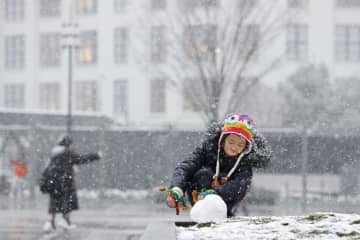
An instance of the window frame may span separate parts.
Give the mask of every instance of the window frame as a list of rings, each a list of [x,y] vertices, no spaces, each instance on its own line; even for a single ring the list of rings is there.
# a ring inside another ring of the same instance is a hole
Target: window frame
[[[84,31],[80,32],[79,38],[80,44],[77,50],[76,58],[77,62],[78,65],[82,65],[84,66],[97,64],[98,60],[98,35],[96,30],[86,30],[88,31]]]
[[[6,70],[17,70],[24,69],[25,67],[26,42],[25,35],[23,34],[15,34],[11,35],[7,35],[4,40],[5,42],[5,48],[4,52],[5,56],[4,62],[4,66]]]
[[[161,78],[152,78],[150,82],[150,112],[154,114],[162,114],[166,112],[166,83],[165,79]]]
[[[286,55],[288,60],[295,61],[303,61],[307,59],[308,58],[309,44],[309,27],[307,24],[303,23],[292,23],[287,25],[286,38]]]
[[[129,29],[125,27],[118,27],[114,29],[114,63],[117,64],[124,64],[128,63],[129,55],[129,50],[128,52],[130,40],[129,33]]]
[[[97,82],[95,80],[89,81],[81,81],[75,82],[75,110],[77,111],[96,112],[100,110],[99,107],[99,91]]]
[[[113,111],[114,115],[118,115],[116,116],[122,115],[126,116],[128,113],[128,80],[124,78],[122,79],[118,79],[114,80],[113,85]]]
[[[57,82],[44,82],[39,84],[39,105],[40,109],[49,110],[60,110],[61,106],[60,100],[61,94],[61,85]]]
[[[3,89],[3,94],[4,108],[8,108],[23,109],[25,108],[25,96],[26,92],[25,85],[22,83],[13,83],[9,84],[4,84]]]
[[[167,27],[164,25],[158,25],[156,26],[152,26],[150,31],[150,58],[151,62],[156,63],[162,63],[166,62],[167,58]]]
[[[39,48],[40,49],[39,54],[39,65],[42,67],[59,67],[61,64],[61,35],[60,33],[52,32],[53,33],[48,32],[46,33],[41,33],[40,35]]]

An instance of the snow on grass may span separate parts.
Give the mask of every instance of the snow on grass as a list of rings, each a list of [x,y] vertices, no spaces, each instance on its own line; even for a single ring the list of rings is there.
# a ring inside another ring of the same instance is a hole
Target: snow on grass
[[[176,227],[177,237],[178,240],[202,239],[207,240],[216,240],[223,239],[230,240],[247,239],[258,240],[275,239],[279,240],[300,239],[317,239],[321,240],[344,239],[360,239],[360,215],[354,214],[326,213],[316,213],[305,216],[292,216],[276,217],[270,216],[248,217],[235,217],[227,220],[221,223],[198,224],[190,227]]]

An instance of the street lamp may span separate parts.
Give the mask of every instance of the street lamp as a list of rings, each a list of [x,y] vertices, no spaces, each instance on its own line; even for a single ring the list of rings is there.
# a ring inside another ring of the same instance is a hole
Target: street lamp
[[[75,49],[79,47],[79,43],[78,24],[73,22],[72,13],[72,9],[70,6],[70,11],[69,20],[67,23],[63,23],[62,26],[64,30],[63,34],[62,35],[63,43],[62,45],[63,49],[67,50],[68,54],[68,94],[67,98],[68,104],[67,113],[66,130],[67,136],[71,136],[72,126],[72,90],[73,68],[73,53]]]

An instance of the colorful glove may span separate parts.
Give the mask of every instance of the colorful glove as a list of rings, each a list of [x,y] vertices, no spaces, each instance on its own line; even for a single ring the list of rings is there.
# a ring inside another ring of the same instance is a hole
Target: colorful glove
[[[178,187],[174,187],[172,188],[160,188],[160,191],[163,192],[168,192],[169,196],[170,197],[174,199],[175,201],[176,215],[179,215],[179,207],[180,207],[184,210],[188,210],[189,208],[186,204],[186,200],[185,200],[183,191]]]
[[[198,198],[199,200],[204,198],[208,195],[213,194],[217,194],[215,190],[213,189],[202,189],[201,192],[198,193]]]
[[[180,203],[182,206],[186,206],[186,200],[185,200],[183,191],[178,187],[174,187],[169,190],[169,194],[171,194],[173,198],[174,198],[176,202]]]

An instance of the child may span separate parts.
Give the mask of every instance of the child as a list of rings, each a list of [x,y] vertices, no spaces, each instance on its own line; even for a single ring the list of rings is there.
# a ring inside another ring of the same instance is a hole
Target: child
[[[226,117],[222,124],[211,127],[207,133],[207,137],[201,146],[197,147],[190,157],[178,164],[175,168],[170,186],[170,193],[167,199],[167,203],[169,207],[175,207],[175,202],[184,197],[185,191],[193,206],[194,200],[192,194],[194,190],[198,193],[205,189],[209,192],[215,192],[223,199],[227,206],[227,217],[234,216],[234,211],[237,205],[244,197],[251,183],[253,173],[252,167],[260,168],[266,166],[270,160],[271,152],[264,137],[255,131],[253,119],[250,116],[237,113],[232,113]]]
[[[46,232],[50,232],[56,229],[55,220],[56,213],[62,213],[62,218],[59,222],[59,226],[68,229],[75,228],[75,225],[70,222],[70,212],[79,208],[74,178],[75,176],[73,166],[79,164],[83,164],[92,162],[101,158],[101,153],[79,154],[73,151],[70,147],[72,141],[70,137],[64,136],[52,150],[50,162],[47,168],[53,171],[51,175],[57,176],[57,189],[61,189],[59,191],[49,192],[49,197],[50,197],[48,213],[49,213],[49,220],[44,223],[43,230]]]

